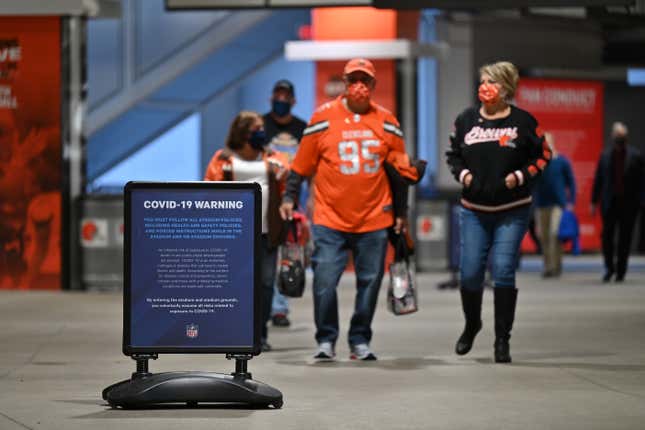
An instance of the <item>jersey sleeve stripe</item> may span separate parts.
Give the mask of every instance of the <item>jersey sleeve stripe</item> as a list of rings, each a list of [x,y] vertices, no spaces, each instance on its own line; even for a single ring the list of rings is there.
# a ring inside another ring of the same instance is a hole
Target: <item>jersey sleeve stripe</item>
[[[389,132],[397,136],[402,138],[403,137],[403,133],[398,127],[393,124],[386,122],[384,122],[383,126],[385,131]]]
[[[303,136],[326,130],[329,126],[329,121],[323,121],[316,123],[304,129],[303,134]]]

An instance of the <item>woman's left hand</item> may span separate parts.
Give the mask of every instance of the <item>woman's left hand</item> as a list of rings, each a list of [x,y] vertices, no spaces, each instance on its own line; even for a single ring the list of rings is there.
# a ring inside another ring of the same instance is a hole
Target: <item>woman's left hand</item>
[[[508,189],[512,189],[516,187],[517,185],[517,179],[516,177],[512,172],[505,177],[505,184]]]

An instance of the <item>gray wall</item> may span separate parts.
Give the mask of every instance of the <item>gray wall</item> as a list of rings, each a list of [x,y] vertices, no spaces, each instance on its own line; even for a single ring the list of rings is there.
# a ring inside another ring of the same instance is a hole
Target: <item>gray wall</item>
[[[473,44],[474,62],[477,68],[483,64],[503,60],[512,61],[519,69],[535,68],[588,69],[601,66],[603,42],[600,27],[578,19],[526,17],[521,19],[513,18],[482,17],[473,20]]]
[[[445,152],[449,145],[449,135],[452,130],[455,118],[458,114],[473,103],[475,90],[473,77],[475,72],[473,61],[473,28],[470,22],[437,19],[437,35],[439,41],[447,43],[449,48],[445,55],[438,57],[438,117],[437,156],[438,164],[436,180],[436,186],[442,190],[459,189],[459,185],[452,176],[445,162]]]
[[[479,16],[452,20],[444,18],[437,20],[438,38],[449,45],[448,54],[439,60],[439,78],[438,91],[439,97],[438,140],[439,144],[437,148],[439,164],[436,186],[441,190],[456,190],[460,188],[450,173],[445,163],[445,152],[454,119],[461,110],[476,103],[476,88],[479,67],[484,64],[504,60],[512,61],[521,71],[538,68],[577,69],[593,69],[601,66],[603,41],[600,28],[584,21],[558,18]]]
[[[614,121],[620,121],[625,123],[629,127],[630,143],[640,149],[642,153],[645,153],[645,86],[633,87],[624,82],[606,82],[605,87],[605,146],[610,145],[609,136],[611,132],[611,126]]]

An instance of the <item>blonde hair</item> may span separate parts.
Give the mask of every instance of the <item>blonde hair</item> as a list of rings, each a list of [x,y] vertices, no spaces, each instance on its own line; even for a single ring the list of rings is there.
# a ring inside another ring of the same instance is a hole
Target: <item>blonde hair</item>
[[[483,65],[479,70],[480,75],[487,74],[495,81],[500,84],[506,93],[504,99],[507,101],[513,99],[519,80],[519,73],[515,65],[506,61],[499,62]]]

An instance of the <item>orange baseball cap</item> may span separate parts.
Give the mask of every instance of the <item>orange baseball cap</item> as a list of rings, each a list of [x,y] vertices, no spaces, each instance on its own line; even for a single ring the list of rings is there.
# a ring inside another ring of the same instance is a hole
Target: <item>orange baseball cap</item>
[[[375,69],[373,64],[369,60],[361,58],[355,58],[347,62],[344,68],[344,74],[347,75],[353,72],[361,71],[369,75],[373,78],[375,78]]]

